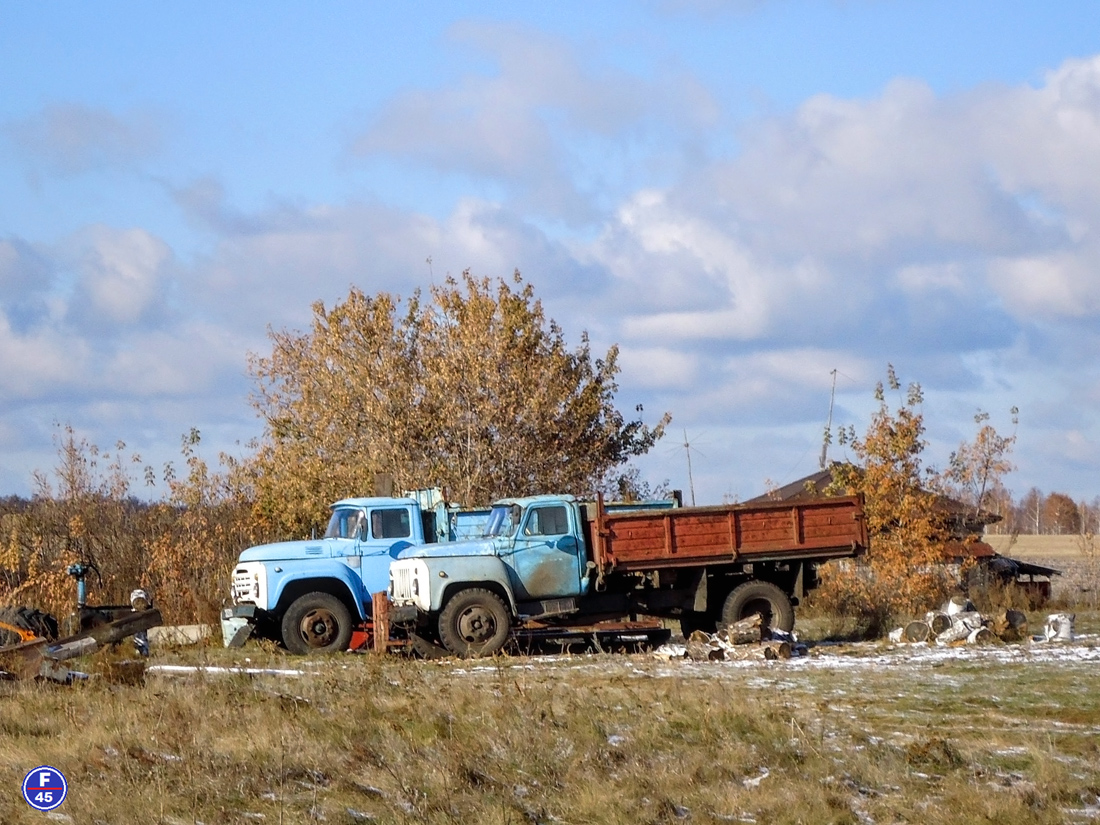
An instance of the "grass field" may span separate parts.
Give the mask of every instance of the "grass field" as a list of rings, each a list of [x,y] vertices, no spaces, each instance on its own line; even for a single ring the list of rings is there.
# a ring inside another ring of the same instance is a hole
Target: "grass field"
[[[1041,559],[1079,561],[1087,558],[1083,550],[1083,537],[1072,535],[1019,535],[1015,537],[1008,535],[985,535],[982,539],[990,544],[997,552],[1016,558],[1025,559]],[[1100,552],[1100,543],[1096,543],[1096,550]]]
[[[1032,645],[944,650],[874,644],[812,646],[809,658],[784,662],[695,663],[651,654],[574,656],[431,662],[349,655],[309,661],[251,645],[240,652],[204,647],[157,652],[151,663],[296,669],[301,675],[220,673],[148,674],[144,685],[113,684],[103,677],[70,687],[28,683],[0,683],[0,823],[50,822],[25,804],[18,789],[27,770],[51,764],[69,778],[69,797],[52,818],[77,823],[296,823],[300,822],[561,823],[1058,823],[1100,819],[1099,614],[1078,616],[1079,641],[1071,646]],[[94,658],[83,663],[90,671],[107,667]]]

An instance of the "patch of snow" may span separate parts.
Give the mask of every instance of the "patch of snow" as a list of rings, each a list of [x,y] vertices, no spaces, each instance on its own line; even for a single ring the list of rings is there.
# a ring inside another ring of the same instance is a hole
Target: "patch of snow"
[[[173,665],[153,665],[146,668],[145,674],[160,674],[171,675],[196,673],[213,674],[277,675],[295,677],[299,676],[310,675],[307,671],[299,670],[266,668],[207,666]]]
[[[765,767],[760,767],[760,772],[758,776],[742,780],[742,785],[747,788],[754,788],[759,787],[762,781],[770,776],[770,770]]]

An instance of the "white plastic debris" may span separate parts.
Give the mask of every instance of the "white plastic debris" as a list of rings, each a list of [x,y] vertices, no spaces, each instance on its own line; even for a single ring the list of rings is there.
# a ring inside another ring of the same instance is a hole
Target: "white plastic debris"
[[[984,628],[984,620],[981,614],[975,611],[957,612],[951,615],[952,623],[950,627],[937,635],[935,640],[937,645],[945,645],[964,640],[974,642],[980,639],[984,642],[984,636],[977,633]]]
[[[946,613],[949,616],[954,616],[955,614],[974,611],[974,607],[967,597],[960,596],[954,596],[944,603],[940,612]]]
[[[1048,616],[1044,632],[1044,636],[1047,641],[1070,642],[1074,641],[1074,630],[1075,614],[1057,613]]]

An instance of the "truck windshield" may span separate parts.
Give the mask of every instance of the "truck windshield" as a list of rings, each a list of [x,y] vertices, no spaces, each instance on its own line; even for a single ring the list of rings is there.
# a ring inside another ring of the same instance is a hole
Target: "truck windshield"
[[[522,508],[518,505],[503,505],[493,507],[483,533],[483,537],[509,537],[514,535],[522,515]]]
[[[361,510],[353,509],[337,509],[332,513],[324,538],[340,538],[351,539],[358,538],[361,525],[365,523],[365,515]]]

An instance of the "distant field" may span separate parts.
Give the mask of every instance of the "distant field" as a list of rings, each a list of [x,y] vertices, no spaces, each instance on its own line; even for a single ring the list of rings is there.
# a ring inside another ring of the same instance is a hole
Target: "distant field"
[[[982,538],[998,552],[1019,559],[1084,560],[1086,556],[1082,550],[1082,539],[1078,536],[1036,535],[1018,535],[1013,542],[1013,537],[1008,535],[987,535]],[[1100,552],[1100,539],[1095,545]]]

